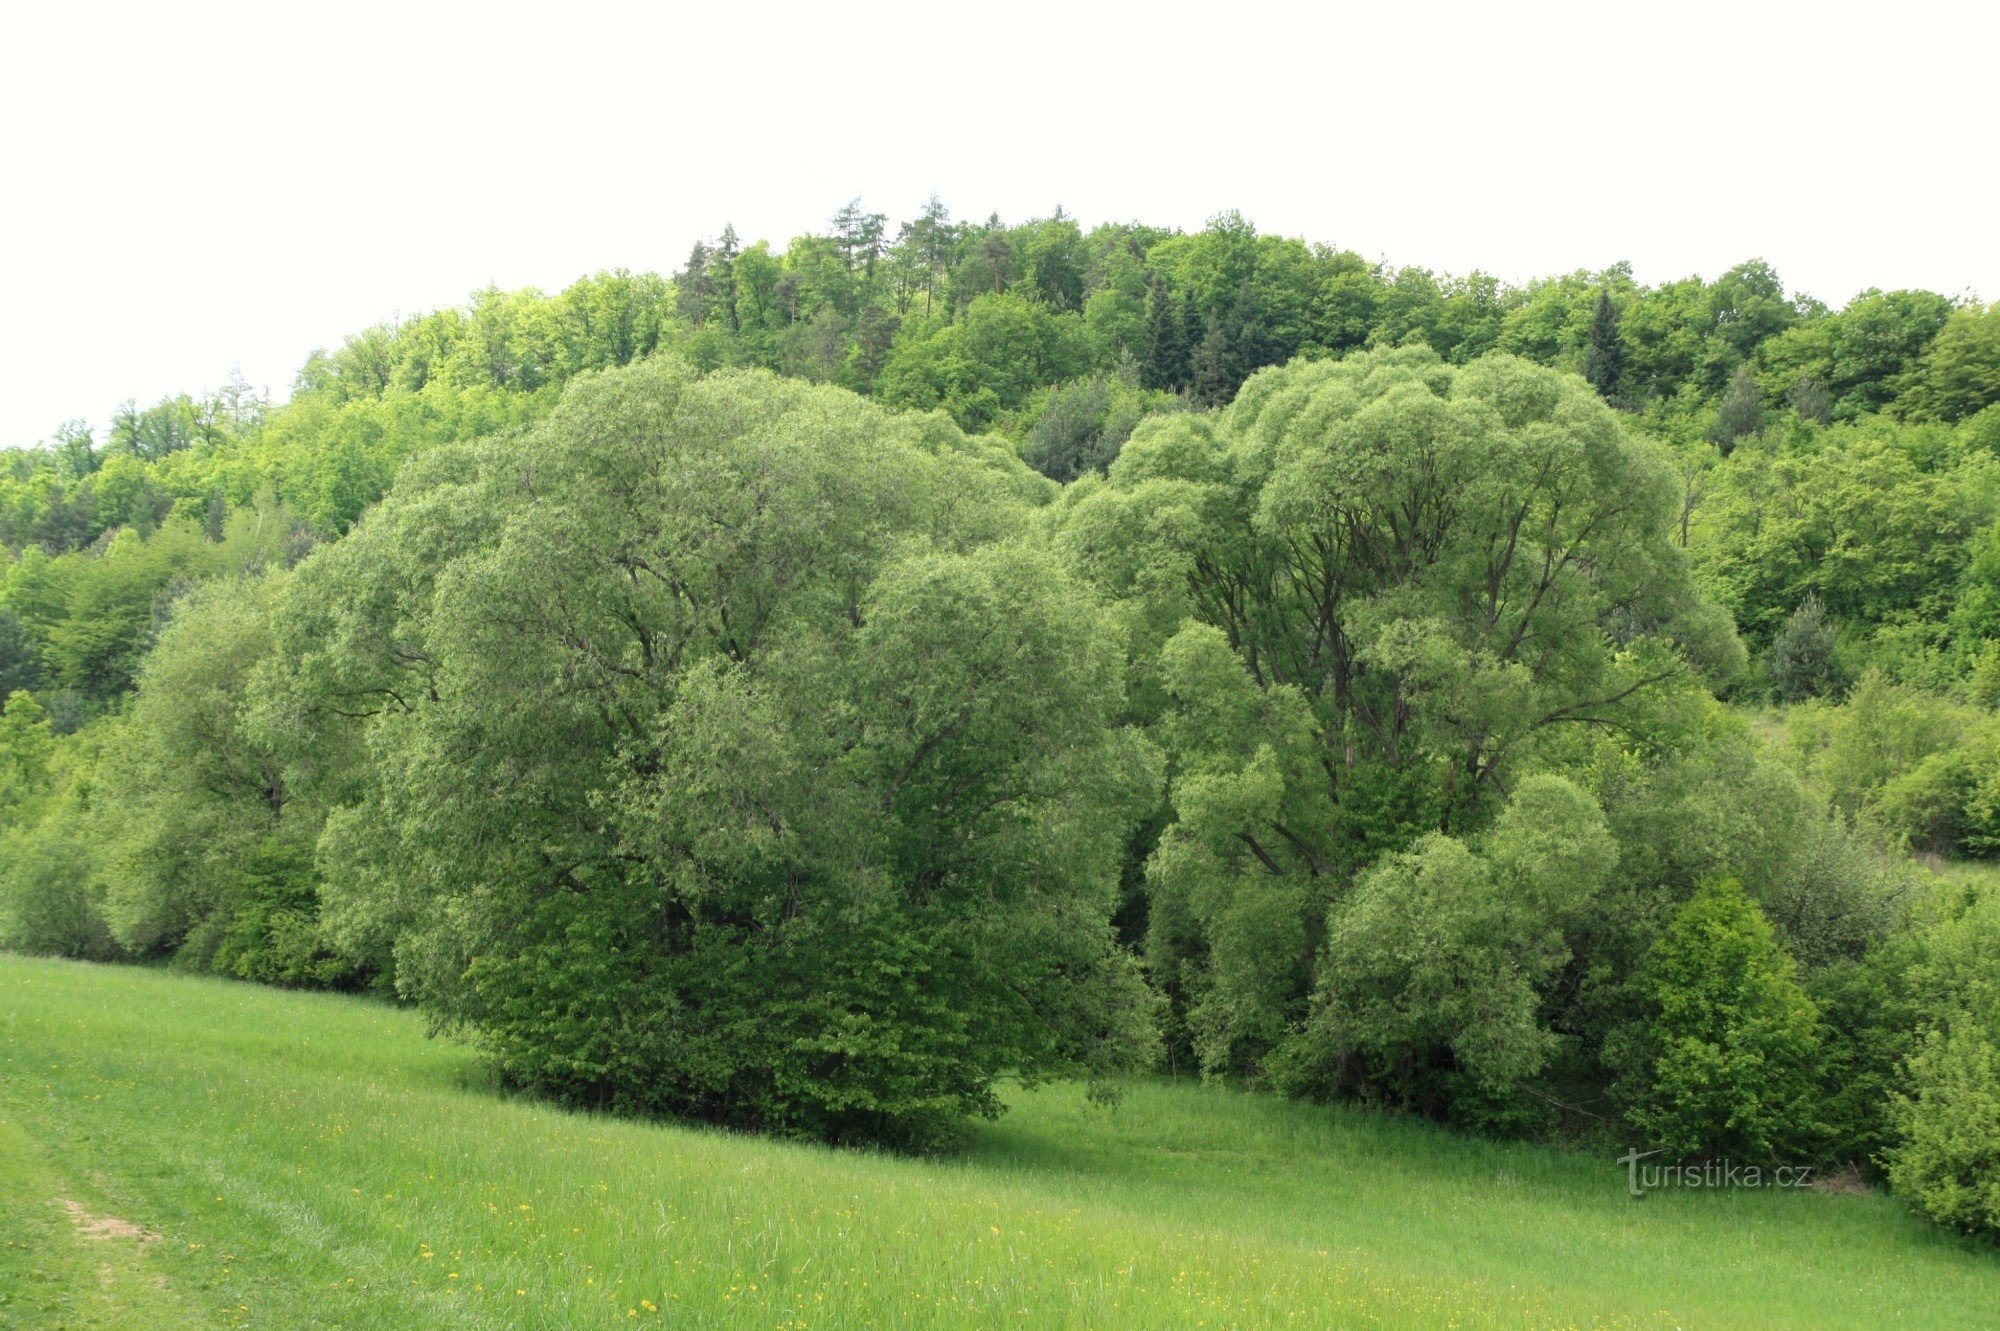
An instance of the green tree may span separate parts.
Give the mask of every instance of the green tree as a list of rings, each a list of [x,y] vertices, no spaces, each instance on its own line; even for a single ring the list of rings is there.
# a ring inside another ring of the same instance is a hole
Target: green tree
[[[1147,278],[1145,341],[1140,355],[1145,386],[1160,390],[1175,390],[1186,386],[1190,376],[1190,348],[1187,342],[1187,328],[1175,296],[1163,276],[1152,274]]]
[[[1638,985],[1651,1013],[1638,1042],[1641,1052],[1627,1083],[1631,1121],[1649,1140],[1678,1157],[1794,1158],[1816,1145],[1813,1070],[1820,1040],[1817,1011],[1794,979],[1794,962],[1778,943],[1760,908],[1734,879],[1719,878],[1704,886],[1681,910],[1648,958]]]
[[[365,784],[340,803],[321,842],[342,935],[393,929],[398,983],[444,1023],[478,1038],[512,1079],[577,1100],[831,1138],[923,1145],[951,1136],[966,1113],[995,1112],[997,1077],[1037,1077],[1145,1054],[1148,1029],[1143,989],[1109,928],[1128,831],[1153,800],[1156,765],[1143,743],[1117,727],[1123,669],[1108,617],[1049,557],[1003,541],[1042,484],[1007,449],[967,439],[937,417],[889,417],[845,392],[738,373],[696,378],[665,361],[591,378],[535,431],[471,448],[404,479],[376,518],[296,572],[280,637],[285,684],[272,711],[303,735],[357,714],[376,760]],[[446,753],[458,780],[436,779]]]
[[[1600,290],[1587,334],[1582,369],[1584,377],[1601,396],[1612,403],[1618,401],[1625,370],[1625,353],[1619,330],[1618,312],[1608,288]]]
[[[0,710],[0,813],[16,807],[43,792],[49,780],[49,762],[55,746],[47,713],[30,693],[16,690],[9,694]]]
[[[1701,600],[1671,536],[1675,497],[1664,458],[1626,435],[1614,414],[1578,379],[1500,356],[1457,370],[1422,348],[1293,365],[1253,377],[1221,417],[1156,417],[1136,430],[1104,482],[1068,494],[1058,513],[1057,542],[1117,603],[1133,643],[1132,694],[1173,759],[1172,816],[1147,871],[1153,914],[1148,955],[1174,1003],[1176,1046],[1220,1070],[1254,1072],[1281,1030],[1305,1008],[1329,904],[1353,874],[1428,832],[1471,830],[1484,818],[1497,782],[1572,727],[1647,735],[1704,670],[1724,678],[1741,666],[1741,650],[1721,615]]]
[[[1423,1112],[1484,1118],[1545,1067],[1557,1039],[1543,1024],[1548,984],[1570,956],[1569,940],[1606,884],[1619,855],[1594,800],[1561,777],[1537,774],[1521,783],[1488,836],[1475,847],[1436,833],[1376,865],[1336,907],[1328,923],[1312,1023],[1290,1054],[1295,1089],[1378,1089]]]
[[[1893,1101],[1892,1116],[1901,1140],[1887,1154],[1890,1185],[1920,1212],[1939,1222],[1969,1232],[2000,1235],[2000,1143],[1993,1130],[2000,1117],[2000,896],[1987,891],[1953,904],[1920,932],[1920,956],[1909,970],[1922,1014],[1922,1035]]]
[[[1022,407],[1036,390],[1080,375],[1088,369],[1090,351],[1080,315],[1054,313],[1033,300],[1011,293],[977,296],[954,323],[932,325],[901,341],[890,355],[878,382],[878,397],[889,406],[923,409],[942,407],[964,428],[975,431],[993,427],[1002,414]]]
[[[1708,432],[1708,438],[1726,458],[1744,435],[1754,435],[1762,429],[1764,408],[1761,389],[1749,364],[1738,365],[1717,405],[1715,419]]]
[[[145,661],[129,713],[99,767],[98,782],[121,793],[117,805],[95,821],[105,860],[105,915],[120,946],[138,955],[172,954],[184,965],[285,984],[337,984],[357,979],[354,967],[334,957],[321,932],[310,850],[319,827],[317,810],[296,805],[283,758],[252,724],[253,676],[269,651],[272,581],[213,580],[183,598]]]
[[[1912,370],[1898,403],[1899,410],[1912,419],[1957,422],[2000,400],[2000,303],[1985,308],[1963,307],[1952,312],[1921,362]]]
[[[1816,595],[1808,595],[1773,641],[1770,656],[1772,682],[1781,701],[1791,703],[1814,697],[1838,697],[1845,689],[1847,681],[1836,656],[1837,636],[1825,619],[1824,610]]]
[[[40,648],[31,636],[28,627],[14,611],[0,604],[0,696],[9,696],[18,691],[32,690],[40,684],[42,673]]]
[[[1962,1019],[1929,1036],[1907,1063],[1909,1094],[1898,1101],[1897,1118],[1902,1140],[1888,1153],[1891,1186],[1930,1219],[1969,1232],[2000,1235],[2000,1142],[1995,1141],[1994,1124],[2000,1121],[2000,1042],[1991,1025]]]

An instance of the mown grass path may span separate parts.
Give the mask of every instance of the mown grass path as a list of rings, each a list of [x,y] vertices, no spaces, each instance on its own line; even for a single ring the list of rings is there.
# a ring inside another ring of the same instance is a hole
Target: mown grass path
[[[1139,1084],[1110,1112],[1065,1087],[1021,1094],[965,1157],[939,1162],[896,1159],[574,1114],[494,1093],[464,1049],[424,1038],[415,1015],[365,1000],[292,993],[158,972],[0,958],[0,1328],[274,1328],[927,1327],[1992,1327],[2000,1324],[2000,1253],[1923,1226],[1889,1198],[1804,1192],[1683,1192],[1628,1199],[1622,1169],[1606,1156],[1474,1141],[1415,1123],[1182,1084]]]

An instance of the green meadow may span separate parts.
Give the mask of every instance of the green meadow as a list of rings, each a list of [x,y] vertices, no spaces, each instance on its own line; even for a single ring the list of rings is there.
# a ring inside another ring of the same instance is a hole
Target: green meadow
[[[1298,1104],[1191,1082],[1141,1081],[1108,1109],[1067,1084],[1011,1094],[1011,1110],[952,1159],[901,1159],[567,1112],[500,1092],[465,1048],[425,1037],[420,1017],[382,1003],[133,968],[0,957],[0,1328],[268,1328],[949,1327],[1991,1327],[2000,1308],[2000,1253],[1918,1221],[1886,1195],[1851,1191],[1680,1191],[1629,1199],[1613,1152],[1485,1142],[1403,1119]]]

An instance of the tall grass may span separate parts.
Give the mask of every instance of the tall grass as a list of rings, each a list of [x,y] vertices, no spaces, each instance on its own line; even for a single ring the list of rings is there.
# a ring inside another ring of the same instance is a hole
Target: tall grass
[[[0,1326],[368,1328],[828,1327],[1545,1327],[1990,1327],[2000,1320],[2000,1255],[1918,1223],[1887,1197],[1795,1191],[1658,1193],[1635,1203],[1609,1155],[1478,1141],[1398,1118],[1312,1107],[1197,1084],[1139,1083],[1111,1110],[1064,1086],[1022,1093],[962,1158],[912,1161],[570,1113],[496,1092],[464,1049],[423,1038],[417,1017],[378,1003],[137,970],[0,958],[0,1199],[10,1206],[0,1257]],[[158,1233],[156,1242],[80,1237],[55,1208],[60,1198]]]

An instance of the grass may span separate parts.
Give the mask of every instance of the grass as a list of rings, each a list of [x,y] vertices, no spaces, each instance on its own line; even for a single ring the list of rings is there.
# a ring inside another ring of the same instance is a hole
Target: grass
[[[2000,1253],[1927,1227],[1884,1196],[1795,1191],[1670,1192],[1629,1200],[1622,1168],[1605,1155],[1478,1141],[1400,1119],[1305,1106],[1194,1084],[1138,1083],[1115,1111],[1092,1106],[1072,1087],[1023,1093],[963,1158],[919,1162],[575,1114],[493,1092],[466,1050],[423,1038],[417,1017],[382,1004],[140,970],[0,958],[0,1328],[305,1328],[1020,1327],[1992,1327],[2000,1301]]]

